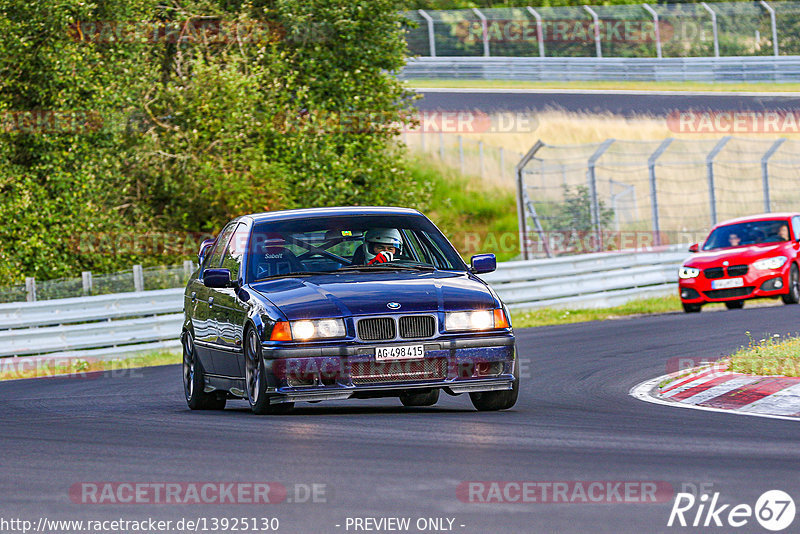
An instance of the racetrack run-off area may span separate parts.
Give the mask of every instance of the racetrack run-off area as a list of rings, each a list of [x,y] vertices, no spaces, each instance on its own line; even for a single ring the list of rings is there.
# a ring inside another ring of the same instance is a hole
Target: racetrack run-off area
[[[278,517],[281,532],[354,532],[354,523],[346,530],[348,518],[410,517],[412,533],[418,518],[452,519],[454,532],[674,532],[667,524],[674,495],[681,490],[719,493],[719,502],[754,506],[760,494],[775,488],[796,496],[800,491],[797,422],[681,409],[641,402],[627,394],[634,385],[666,373],[674,357],[717,359],[746,343],[745,330],[756,336],[795,329],[800,315],[797,305],[687,315],[680,313],[518,330],[518,346],[523,379],[518,404],[508,412],[477,413],[466,398],[445,396],[432,408],[402,408],[396,398],[300,405],[288,416],[255,417],[244,402],[231,402],[224,412],[189,412],[183,399],[179,366],[147,368],[94,379],[40,379],[0,383],[3,466],[0,493],[7,514],[36,520],[45,506],[48,519],[147,518]],[[278,504],[92,504],[89,491],[83,500],[79,490],[96,481],[154,484],[166,482],[273,483],[287,492]],[[514,502],[512,491],[504,502],[476,502],[489,493],[475,492],[470,499],[469,482],[516,481],[540,483],[538,487],[588,487],[592,481],[614,481],[658,489],[656,502],[615,502],[587,503],[569,492],[567,502]],[[753,518],[741,532],[763,532]],[[317,502],[308,495],[316,486]]]

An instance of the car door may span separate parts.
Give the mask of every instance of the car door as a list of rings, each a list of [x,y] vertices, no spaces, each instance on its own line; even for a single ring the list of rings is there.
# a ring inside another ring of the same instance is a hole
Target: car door
[[[219,267],[221,263],[223,254],[237,224],[233,223],[225,227],[219,236],[210,255],[206,259],[199,273],[197,282],[192,284],[190,295],[193,307],[193,316],[192,321],[195,337],[197,352],[204,369],[208,373],[213,374],[217,373],[213,360],[214,347],[218,344],[218,331],[212,312],[214,301],[217,297],[214,289],[205,286],[202,279],[205,269]]]
[[[241,284],[237,284],[236,287],[216,289],[211,314],[216,325],[218,337],[213,355],[214,365],[217,374],[232,377],[239,377],[244,375],[244,367],[242,347],[243,335],[243,327],[246,316],[246,303],[239,298]],[[237,227],[227,245],[222,257],[220,267],[229,269],[232,282],[242,279],[242,261],[247,244],[249,229],[247,223],[240,223]]]

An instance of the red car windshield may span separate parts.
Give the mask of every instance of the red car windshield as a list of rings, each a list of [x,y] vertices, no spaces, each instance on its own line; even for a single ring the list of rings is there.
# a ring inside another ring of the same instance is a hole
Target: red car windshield
[[[789,222],[785,220],[759,220],[722,226],[713,230],[706,241],[702,249],[703,251],[766,243],[774,243],[789,240]]]

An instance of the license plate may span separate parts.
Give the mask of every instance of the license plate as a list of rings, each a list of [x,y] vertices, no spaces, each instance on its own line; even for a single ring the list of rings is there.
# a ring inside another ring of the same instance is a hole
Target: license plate
[[[736,278],[724,279],[712,280],[712,289],[725,289],[730,288],[743,287],[744,283],[743,278],[740,277]]]
[[[420,344],[421,345],[397,346],[376,347],[376,361],[394,360],[417,359],[424,358],[424,346]]]

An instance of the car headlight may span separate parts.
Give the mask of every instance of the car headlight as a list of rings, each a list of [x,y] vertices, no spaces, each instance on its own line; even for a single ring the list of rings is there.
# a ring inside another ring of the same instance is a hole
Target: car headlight
[[[785,256],[775,256],[777,257],[766,258],[759,260],[755,261],[752,265],[754,269],[761,270],[765,270],[778,269],[784,265],[788,258]]]
[[[344,337],[346,333],[344,322],[342,319],[318,319],[316,320],[309,320],[291,321],[290,326],[292,338],[298,340],[303,340]]]
[[[498,308],[493,310],[478,310],[449,312],[445,314],[445,330],[450,332],[457,331],[477,331],[508,328],[510,325],[503,309]]]
[[[682,266],[679,270],[679,278],[684,279],[697,278],[700,274],[700,269],[686,266]]]

